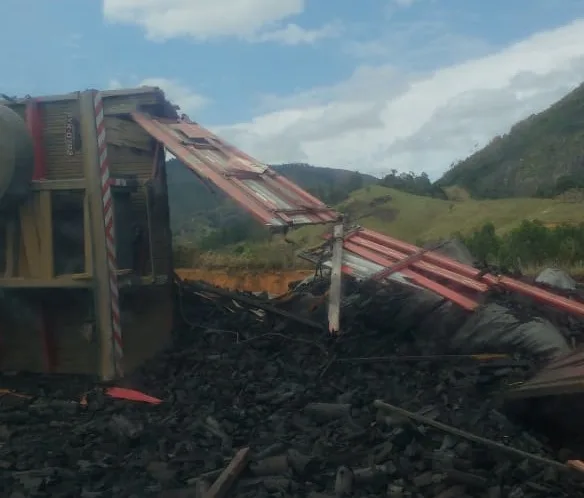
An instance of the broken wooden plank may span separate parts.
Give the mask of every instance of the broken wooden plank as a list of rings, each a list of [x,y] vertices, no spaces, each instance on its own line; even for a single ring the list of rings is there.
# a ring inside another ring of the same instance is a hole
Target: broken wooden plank
[[[231,461],[211,486],[207,492],[204,498],[223,498],[246,467],[249,461],[250,455],[250,448],[248,447],[239,450]]]
[[[376,400],[373,404],[375,408],[383,411],[397,414],[403,416],[419,423],[436,429],[468,440],[485,446],[491,449],[511,455],[521,459],[526,459],[555,468],[560,471],[566,472],[572,470],[572,468],[560,462],[543,457],[496,442],[456,428],[419,414],[388,404],[381,400]]]

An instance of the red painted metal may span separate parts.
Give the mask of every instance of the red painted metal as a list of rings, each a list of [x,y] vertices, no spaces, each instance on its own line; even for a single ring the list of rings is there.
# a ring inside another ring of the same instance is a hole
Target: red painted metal
[[[584,303],[558,295],[535,286],[518,281],[509,277],[486,274],[482,275],[481,271],[471,266],[460,263],[452,259],[434,252],[428,251],[422,255],[422,260],[426,261],[442,268],[459,274],[459,283],[463,284],[463,278],[480,280],[491,287],[497,287],[522,294],[538,301],[574,315],[584,316]],[[420,250],[417,246],[403,242],[370,230],[362,229],[357,232],[360,238],[370,241],[364,245],[378,244],[396,250],[401,250],[409,256]]]
[[[40,105],[38,101],[34,99],[31,99],[27,101],[25,109],[25,120],[32,138],[34,150],[34,161],[33,180],[43,180],[47,178],[46,155],[43,142],[43,123],[40,109]]]
[[[473,311],[478,308],[479,304],[478,302],[424,276],[410,269],[405,269],[400,272],[414,283],[431,291],[457,304],[466,310]],[[392,262],[391,260],[371,250],[361,247],[349,240],[344,242],[344,249],[360,256],[370,261],[382,266],[387,267],[391,266]]]
[[[268,167],[260,163],[199,125],[184,117],[178,120],[157,118],[135,111],[132,115],[135,122],[165,147],[198,176],[210,181],[264,224],[273,227],[286,227],[330,223],[338,219],[339,213],[329,207]]]
[[[430,263],[423,261],[417,260],[405,263],[405,259],[419,254],[419,259],[423,260],[430,251],[424,252],[419,248],[411,254],[407,254],[390,248],[361,236],[362,232],[361,230],[351,233],[345,240],[359,245],[360,247],[374,251],[378,253],[395,261],[404,261],[405,266],[410,266],[418,270],[423,271],[435,277],[442,278],[451,282],[459,284],[473,291],[482,292],[486,292],[489,288],[487,284],[472,279]],[[355,250],[356,254],[360,254],[359,250]],[[394,271],[400,271],[401,267]]]
[[[421,249],[420,251],[411,255],[398,260],[392,263],[392,265],[380,271],[372,276],[372,280],[378,281],[382,280],[395,273],[410,266],[414,263],[420,260],[423,253],[427,251]]]
[[[95,122],[97,133],[97,140],[99,165],[99,172],[101,183],[102,206],[106,241],[106,248],[110,295],[111,321],[111,340],[113,346],[116,372],[119,377],[123,376],[124,346],[123,342],[119,287],[117,273],[117,241],[115,225],[115,219],[112,196],[112,188],[114,181],[110,175],[108,151],[108,144],[106,134],[106,125],[102,95],[95,92],[94,101]]]
[[[41,181],[47,178],[46,153],[43,141],[43,121],[39,102],[35,99],[30,98],[26,103],[25,110],[25,120],[32,139],[34,159],[33,181]],[[39,329],[43,346],[43,355],[45,371],[49,373],[53,372],[56,366],[56,351],[54,338],[54,334],[47,311],[42,304],[38,307],[39,317]]]
[[[584,303],[558,295],[535,286],[527,284],[511,278],[502,276],[498,277],[486,274],[482,279],[494,285],[499,285],[507,290],[516,292],[532,298],[533,299],[547,305],[550,305],[562,311],[579,316],[584,317]]]
[[[113,398],[130,401],[141,402],[156,405],[162,404],[163,400],[146,394],[140,391],[128,388],[116,387],[105,388],[105,394]]]
[[[480,278],[480,270],[447,257],[433,251],[429,251],[424,254],[423,260],[443,268],[472,279]],[[362,238],[375,242],[386,247],[401,251],[408,255],[416,252],[421,249],[416,246],[382,234],[366,229],[362,229],[358,231]]]

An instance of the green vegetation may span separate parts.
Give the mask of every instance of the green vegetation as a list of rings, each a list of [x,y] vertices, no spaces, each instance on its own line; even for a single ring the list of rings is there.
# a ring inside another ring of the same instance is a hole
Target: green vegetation
[[[441,199],[448,199],[447,195],[441,187],[431,182],[427,174],[423,172],[419,176],[412,172],[406,173],[398,173],[397,170],[393,170],[377,183],[383,187],[393,188],[408,193],[421,196],[435,197]]]
[[[348,215],[350,224],[358,224],[412,243],[420,243],[447,238],[459,233],[465,241],[486,224],[490,223],[497,228],[497,236],[502,237],[520,227],[523,221],[541,223],[542,227],[584,223],[584,202],[566,202],[556,199],[521,198],[494,200],[474,200],[454,201],[414,195],[377,185],[371,185],[353,193],[336,207]],[[232,244],[220,246],[211,251],[205,250],[198,244],[182,245],[181,263],[187,266],[245,268],[295,268],[304,264],[294,255],[298,250],[316,245],[321,241],[326,227],[304,227],[288,235],[288,242],[280,236],[261,240],[245,239]],[[528,266],[532,264],[532,260],[526,260]]]
[[[441,187],[457,185],[465,188],[474,198],[500,198],[533,196],[552,197],[572,188],[584,188],[584,84],[583,84],[545,111],[531,116],[513,126],[508,134],[497,137],[486,147],[453,166],[437,183]]]
[[[490,221],[496,226],[499,233],[506,233],[520,225],[523,220],[539,220],[545,224],[577,224],[584,221],[584,202],[569,202],[553,199],[519,198],[514,199],[453,201],[413,195],[379,186],[370,186],[353,193],[349,199],[340,204],[338,208],[349,215],[350,221],[410,242],[435,240],[447,237],[456,232],[468,234]],[[299,230],[290,237],[302,244],[309,244],[315,241],[314,234],[319,230],[311,227]]]
[[[519,270],[525,273],[530,273],[549,265],[565,268],[571,272],[581,274],[584,267],[584,223],[574,226],[564,224],[553,227],[547,227],[539,221],[523,221],[520,226],[505,234],[497,234],[494,224],[489,222],[466,236],[461,234],[460,237],[477,259],[487,264],[500,266],[501,268]]]

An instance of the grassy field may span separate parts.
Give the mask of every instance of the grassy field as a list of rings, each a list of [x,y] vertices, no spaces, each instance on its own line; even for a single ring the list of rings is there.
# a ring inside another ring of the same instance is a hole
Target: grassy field
[[[568,202],[552,199],[522,198],[495,200],[475,200],[468,198],[461,201],[452,201],[412,195],[399,191],[378,186],[374,186],[355,192],[350,198],[339,206],[339,210],[346,213],[358,224],[409,242],[426,241],[447,237],[456,232],[468,233],[488,222],[492,222],[501,234],[518,226],[524,220],[539,220],[546,224],[571,223],[584,222],[584,202]],[[322,229],[310,227],[298,230],[291,238],[299,243],[313,243]]]
[[[561,223],[584,223],[584,202],[569,202],[559,199],[519,198],[495,200],[472,200],[460,190],[452,192],[457,200],[444,200],[414,195],[375,185],[354,192],[349,199],[338,206],[339,210],[348,215],[350,224],[357,224],[412,243],[430,241],[448,237],[457,232],[468,233],[488,222],[492,222],[501,234],[516,227],[524,220],[538,220],[550,226]],[[180,250],[180,266],[208,268],[243,268],[256,269],[299,268],[305,264],[295,256],[296,251],[318,244],[326,227],[304,227],[287,236],[291,243],[277,237],[267,243],[243,244],[210,253],[200,252],[193,247]]]

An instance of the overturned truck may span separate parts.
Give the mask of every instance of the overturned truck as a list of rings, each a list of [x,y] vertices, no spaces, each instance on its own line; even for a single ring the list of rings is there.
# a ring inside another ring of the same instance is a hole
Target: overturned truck
[[[218,186],[268,227],[276,230],[334,220],[336,213],[319,201],[270,169],[237,150],[175,110],[159,88],[143,88],[102,92],[90,90],[62,95],[0,100],[0,360],[0,369],[37,372],[89,374],[106,380],[124,376],[169,344],[173,313],[171,236],[165,166],[165,149],[170,151],[205,182]]]
[[[0,397],[0,487],[17,496],[224,496],[238,475],[243,477],[233,492],[238,496],[373,496],[582,496],[581,476],[574,477],[578,454],[569,454],[523,430],[500,412],[499,397],[530,399],[528,413],[537,423],[551,415],[554,428],[579,428],[577,416],[582,382],[581,321],[584,305],[579,297],[474,268],[463,248],[417,247],[361,227],[345,227],[340,214],[270,169],[177,112],[157,87],[105,92],[91,90],[56,96],[0,101],[0,370],[86,375],[55,378],[3,376]],[[283,231],[310,223],[335,226],[323,246],[300,254],[331,273],[328,278],[298,286],[291,294],[266,302],[183,281],[173,286],[164,149],[169,150],[202,180],[224,191],[269,229]],[[140,398],[144,404],[109,399],[116,391],[87,379],[87,375],[145,389],[153,396]],[[472,440],[490,449],[486,452],[468,445],[469,432]],[[497,452],[518,456],[517,465]],[[172,325],[176,301],[179,320]]]
[[[171,248],[164,155],[166,148],[203,181],[222,190],[270,230],[283,231],[304,225],[327,224],[336,228],[322,247],[300,255],[331,271],[329,318],[337,331],[342,302],[340,273],[356,281],[390,282],[403,287],[410,296],[397,307],[394,327],[423,328],[443,336],[453,352],[527,351],[541,359],[543,370],[537,377],[515,389],[516,396],[540,396],[580,389],[578,368],[582,361],[579,350],[572,351],[577,332],[568,339],[546,316],[553,313],[584,318],[584,302],[574,296],[568,296],[505,276],[497,275],[474,268],[468,257],[462,261],[441,254],[445,247],[421,248],[361,227],[344,227],[340,214],[257,160],[253,159],[183,115],[166,100],[160,88],[145,88],[100,92],[93,90],[62,95],[0,101],[0,328],[2,336],[1,370],[94,374],[105,380],[125,375],[166,346],[170,338],[173,305]],[[505,295],[518,296],[521,306],[511,310]],[[526,315],[517,312],[531,303],[539,305]]]

